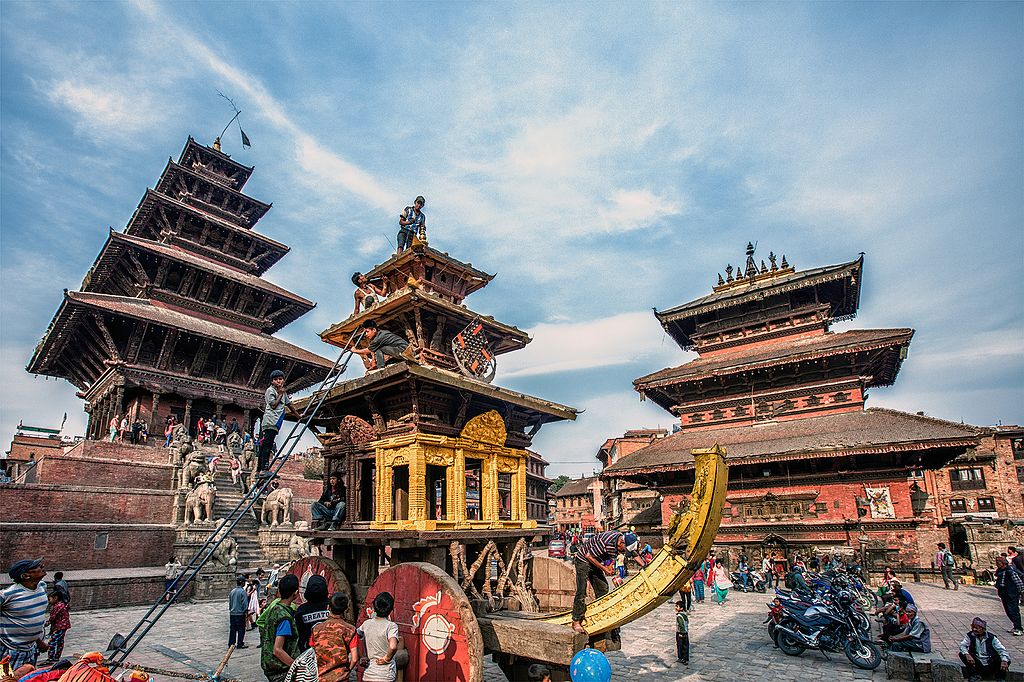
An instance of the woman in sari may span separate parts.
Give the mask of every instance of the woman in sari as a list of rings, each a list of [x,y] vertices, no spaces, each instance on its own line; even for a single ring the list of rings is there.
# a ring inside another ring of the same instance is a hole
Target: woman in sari
[[[721,561],[716,561],[714,569],[714,586],[716,601],[720,607],[726,601],[728,591],[733,585],[729,578],[728,573],[724,565]]]

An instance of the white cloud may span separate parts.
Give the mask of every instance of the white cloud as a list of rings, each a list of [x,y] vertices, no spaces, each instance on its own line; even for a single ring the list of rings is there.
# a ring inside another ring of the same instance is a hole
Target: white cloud
[[[608,232],[626,232],[644,228],[664,218],[679,214],[682,209],[681,204],[656,195],[649,189],[631,190],[615,190],[610,197],[610,205],[600,211],[598,223]]]
[[[510,379],[621,365],[639,362],[657,369],[667,365],[684,361],[682,354],[674,342],[669,340],[651,312],[631,312],[589,321],[569,323],[543,323],[529,330],[533,340],[525,349],[499,358],[499,381]]]

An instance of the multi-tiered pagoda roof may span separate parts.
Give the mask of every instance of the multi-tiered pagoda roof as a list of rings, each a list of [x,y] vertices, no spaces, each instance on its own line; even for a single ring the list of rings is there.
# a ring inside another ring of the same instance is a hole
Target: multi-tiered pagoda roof
[[[284,370],[289,391],[305,388],[324,377],[332,362],[271,335],[313,309],[314,303],[261,278],[262,274],[288,252],[288,248],[252,229],[271,206],[241,192],[252,171],[218,149],[199,144],[190,137],[177,163],[170,159],[154,189],[148,189],[123,233],[112,231],[78,291],[66,291],[61,305],[27,367],[30,372],[65,378],[79,388],[91,414],[89,434],[96,438],[106,430],[106,420],[115,415],[146,419],[152,430],[168,413],[186,421],[199,416],[238,416],[248,423],[251,410],[261,408],[263,391],[272,369]]]

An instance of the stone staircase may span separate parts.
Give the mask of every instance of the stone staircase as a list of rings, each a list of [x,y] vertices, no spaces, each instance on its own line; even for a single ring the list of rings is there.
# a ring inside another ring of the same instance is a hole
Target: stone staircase
[[[244,515],[234,529],[231,536],[237,541],[238,553],[238,562],[235,570],[241,573],[249,573],[260,567],[268,567],[268,563],[264,557],[258,537],[259,526],[253,515],[253,511],[258,518],[262,503],[258,500],[252,511]],[[232,482],[227,455],[222,455],[215,478],[217,493],[214,504],[214,516],[219,519],[226,518],[242,499],[244,493],[240,485]],[[204,445],[200,447],[208,456],[216,453],[217,447]]]

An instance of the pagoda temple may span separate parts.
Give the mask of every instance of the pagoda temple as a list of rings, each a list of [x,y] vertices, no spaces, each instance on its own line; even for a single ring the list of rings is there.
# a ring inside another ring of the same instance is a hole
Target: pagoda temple
[[[865,407],[870,389],[892,385],[906,356],[914,330],[907,328],[830,331],[832,323],[855,317],[859,304],[864,259],[801,271],[771,253],[758,264],[753,244],[747,244],[745,263],[736,269],[730,265],[707,296],[655,314],[665,330],[684,350],[696,350],[697,359],[634,380],[635,390],[679,418],[680,432],[658,440],[606,468],[603,478],[652,486],[664,495],[663,514],[684,503],[694,477],[691,450],[717,443],[727,448],[730,468],[729,495],[717,542],[754,558],[778,552],[784,555],[832,551],[857,553],[871,564],[916,565],[934,553],[936,541],[949,541],[949,530],[937,528],[943,517],[936,508],[935,471],[978,447],[981,435],[977,428],[895,410]]]
[[[537,527],[536,514],[527,513],[529,463],[540,456],[527,450],[542,424],[576,418],[577,410],[491,384],[499,355],[523,348],[531,339],[524,331],[470,310],[463,300],[490,282],[494,277],[429,246],[421,234],[413,243],[413,247],[395,255],[365,274],[370,281],[379,282],[388,294],[370,309],[362,309],[321,333],[322,340],[341,348],[349,344],[367,320],[409,341],[415,361],[401,359],[334,386],[317,414],[327,471],[341,474],[345,484],[348,511],[341,530],[392,530],[525,529]]]
[[[262,403],[270,372],[278,368],[285,373],[288,391],[297,391],[323,379],[334,363],[271,335],[311,310],[315,303],[264,280],[261,276],[288,252],[288,247],[252,229],[271,207],[241,192],[253,169],[233,160],[216,145],[209,147],[189,138],[177,162],[170,159],[154,189],[148,189],[123,233],[112,231],[78,291],[65,290],[64,299],[26,368],[29,372],[63,378],[76,385],[90,415],[87,438],[104,438],[112,416],[144,419],[151,434],[162,434],[164,421],[170,414],[190,426],[200,417],[234,418],[248,430]]]

